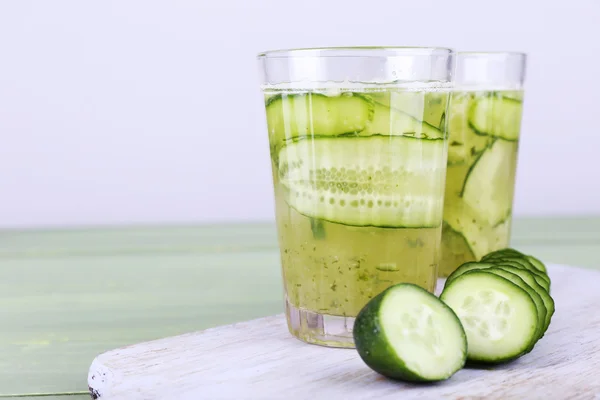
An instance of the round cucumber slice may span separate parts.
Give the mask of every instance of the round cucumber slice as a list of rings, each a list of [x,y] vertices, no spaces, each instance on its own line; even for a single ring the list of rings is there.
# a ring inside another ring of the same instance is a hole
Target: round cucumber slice
[[[541,336],[543,336],[550,324],[553,315],[555,311],[555,307],[554,302],[547,289],[538,283],[534,274],[529,271],[524,269],[505,265],[499,263],[496,267],[517,275],[529,286],[538,293],[544,304],[546,310],[545,319],[543,326],[543,331]]]
[[[499,256],[525,256],[524,254],[514,249],[510,248],[506,248],[502,249],[491,252],[482,258],[482,259],[486,259],[493,258]]]
[[[540,295],[540,294],[529,285],[518,275],[500,267],[492,267],[484,270],[486,271],[502,277],[510,281],[528,293],[534,302],[536,306],[538,318],[537,333],[535,339],[530,343],[528,351],[531,351],[539,339],[543,336],[546,327],[545,325],[547,312],[545,304]]]
[[[536,305],[527,292],[508,280],[504,278],[484,270],[476,270],[466,272],[446,285],[440,299],[453,309],[459,318],[467,334],[468,348],[468,359],[475,362],[497,363],[512,360],[519,357],[527,351],[531,343],[536,337],[538,325],[538,318]]]
[[[540,271],[546,274],[547,274],[547,270],[544,264],[538,259],[532,256],[528,255],[526,255],[525,258],[535,267]]]
[[[513,266],[522,268],[527,270],[531,272],[542,279],[550,286],[550,280],[546,273],[540,271],[531,264],[530,262],[523,258],[517,257],[497,257],[499,258],[487,259],[486,262],[491,262],[491,263],[512,265]]]
[[[496,265],[492,263],[482,262],[469,262],[463,264],[452,273],[448,277],[446,281],[445,286],[447,286],[452,280],[469,271],[474,270],[485,269],[490,268]]]
[[[436,381],[448,379],[465,365],[467,350],[467,345],[465,332],[456,315],[449,307],[432,294],[414,284],[399,284],[390,287],[371,300],[360,312],[356,318],[353,330],[355,345],[361,358],[371,368],[381,374],[391,378],[409,381]]]

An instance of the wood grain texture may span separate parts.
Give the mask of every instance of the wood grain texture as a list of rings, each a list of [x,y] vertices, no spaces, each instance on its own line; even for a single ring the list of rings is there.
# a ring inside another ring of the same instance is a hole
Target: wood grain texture
[[[488,369],[464,369],[446,382],[433,385],[415,385],[396,382],[384,378],[367,368],[354,350],[328,348],[304,344],[289,335],[283,315],[279,315],[135,345],[104,353],[94,360],[88,373],[88,383],[95,397],[102,400],[203,399],[332,399],[336,398],[353,399],[439,399],[600,399],[600,314],[598,310],[600,303],[600,273],[583,269],[552,265],[549,269],[553,284],[552,292],[556,302],[556,313],[548,332],[531,353],[510,364]]]

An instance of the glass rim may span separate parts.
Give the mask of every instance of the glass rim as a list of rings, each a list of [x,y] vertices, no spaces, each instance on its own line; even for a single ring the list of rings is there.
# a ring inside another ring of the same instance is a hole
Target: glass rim
[[[528,54],[524,52],[514,51],[458,51],[454,54],[458,57],[464,56],[487,57],[514,57],[527,58]]]
[[[449,56],[455,53],[454,49],[445,47],[423,46],[341,46],[335,47],[318,47],[296,48],[270,50],[261,52],[257,54],[257,59],[285,58],[304,57],[371,57],[394,56],[442,56],[444,55]]]

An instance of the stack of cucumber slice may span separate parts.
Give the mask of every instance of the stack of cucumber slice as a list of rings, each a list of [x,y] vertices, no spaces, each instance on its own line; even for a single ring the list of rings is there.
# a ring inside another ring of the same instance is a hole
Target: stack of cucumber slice
[[[512,360],[531,351],[539,339],[543,337],[549,326],[555,309],[553,300],[550,294],[550,279],[543,263],[535,258],[512,249],[503,249],[488,254],[479,262],[465,263],[448,277],[440,299],[453,309],[461,321],[466,331],[469,345],[468,358],[473,361],[497,363]]]
[[[508,248],[487,254],[480,262],[465,263],[449,276],[439,299],[415,285],[403,284],[392,286],[370,301],[361,311],[356,319],[353,333],[357,350],[366,364],[376,371],[391,378],[413,381],[434,381],[447,379],[463,367],[466,362],[494,364],[513,360],[531,351],[548,329],[554,313],[554,302],[550,294],[550,279],[543,263],[536,258]]]

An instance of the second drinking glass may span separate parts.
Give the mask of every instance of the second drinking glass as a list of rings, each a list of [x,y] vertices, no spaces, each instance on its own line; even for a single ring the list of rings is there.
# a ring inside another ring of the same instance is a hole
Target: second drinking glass
[[[509,246],[511,221],[521,121],[526,57],[523,53],[457,52],[455,86],[450,100],[448,129],[449,135],[448,165],[445,195],[444,221],[442,243],[442,259],[440,265],[440,276],[447,276],[463,263],[478,260],[487,253]]]

